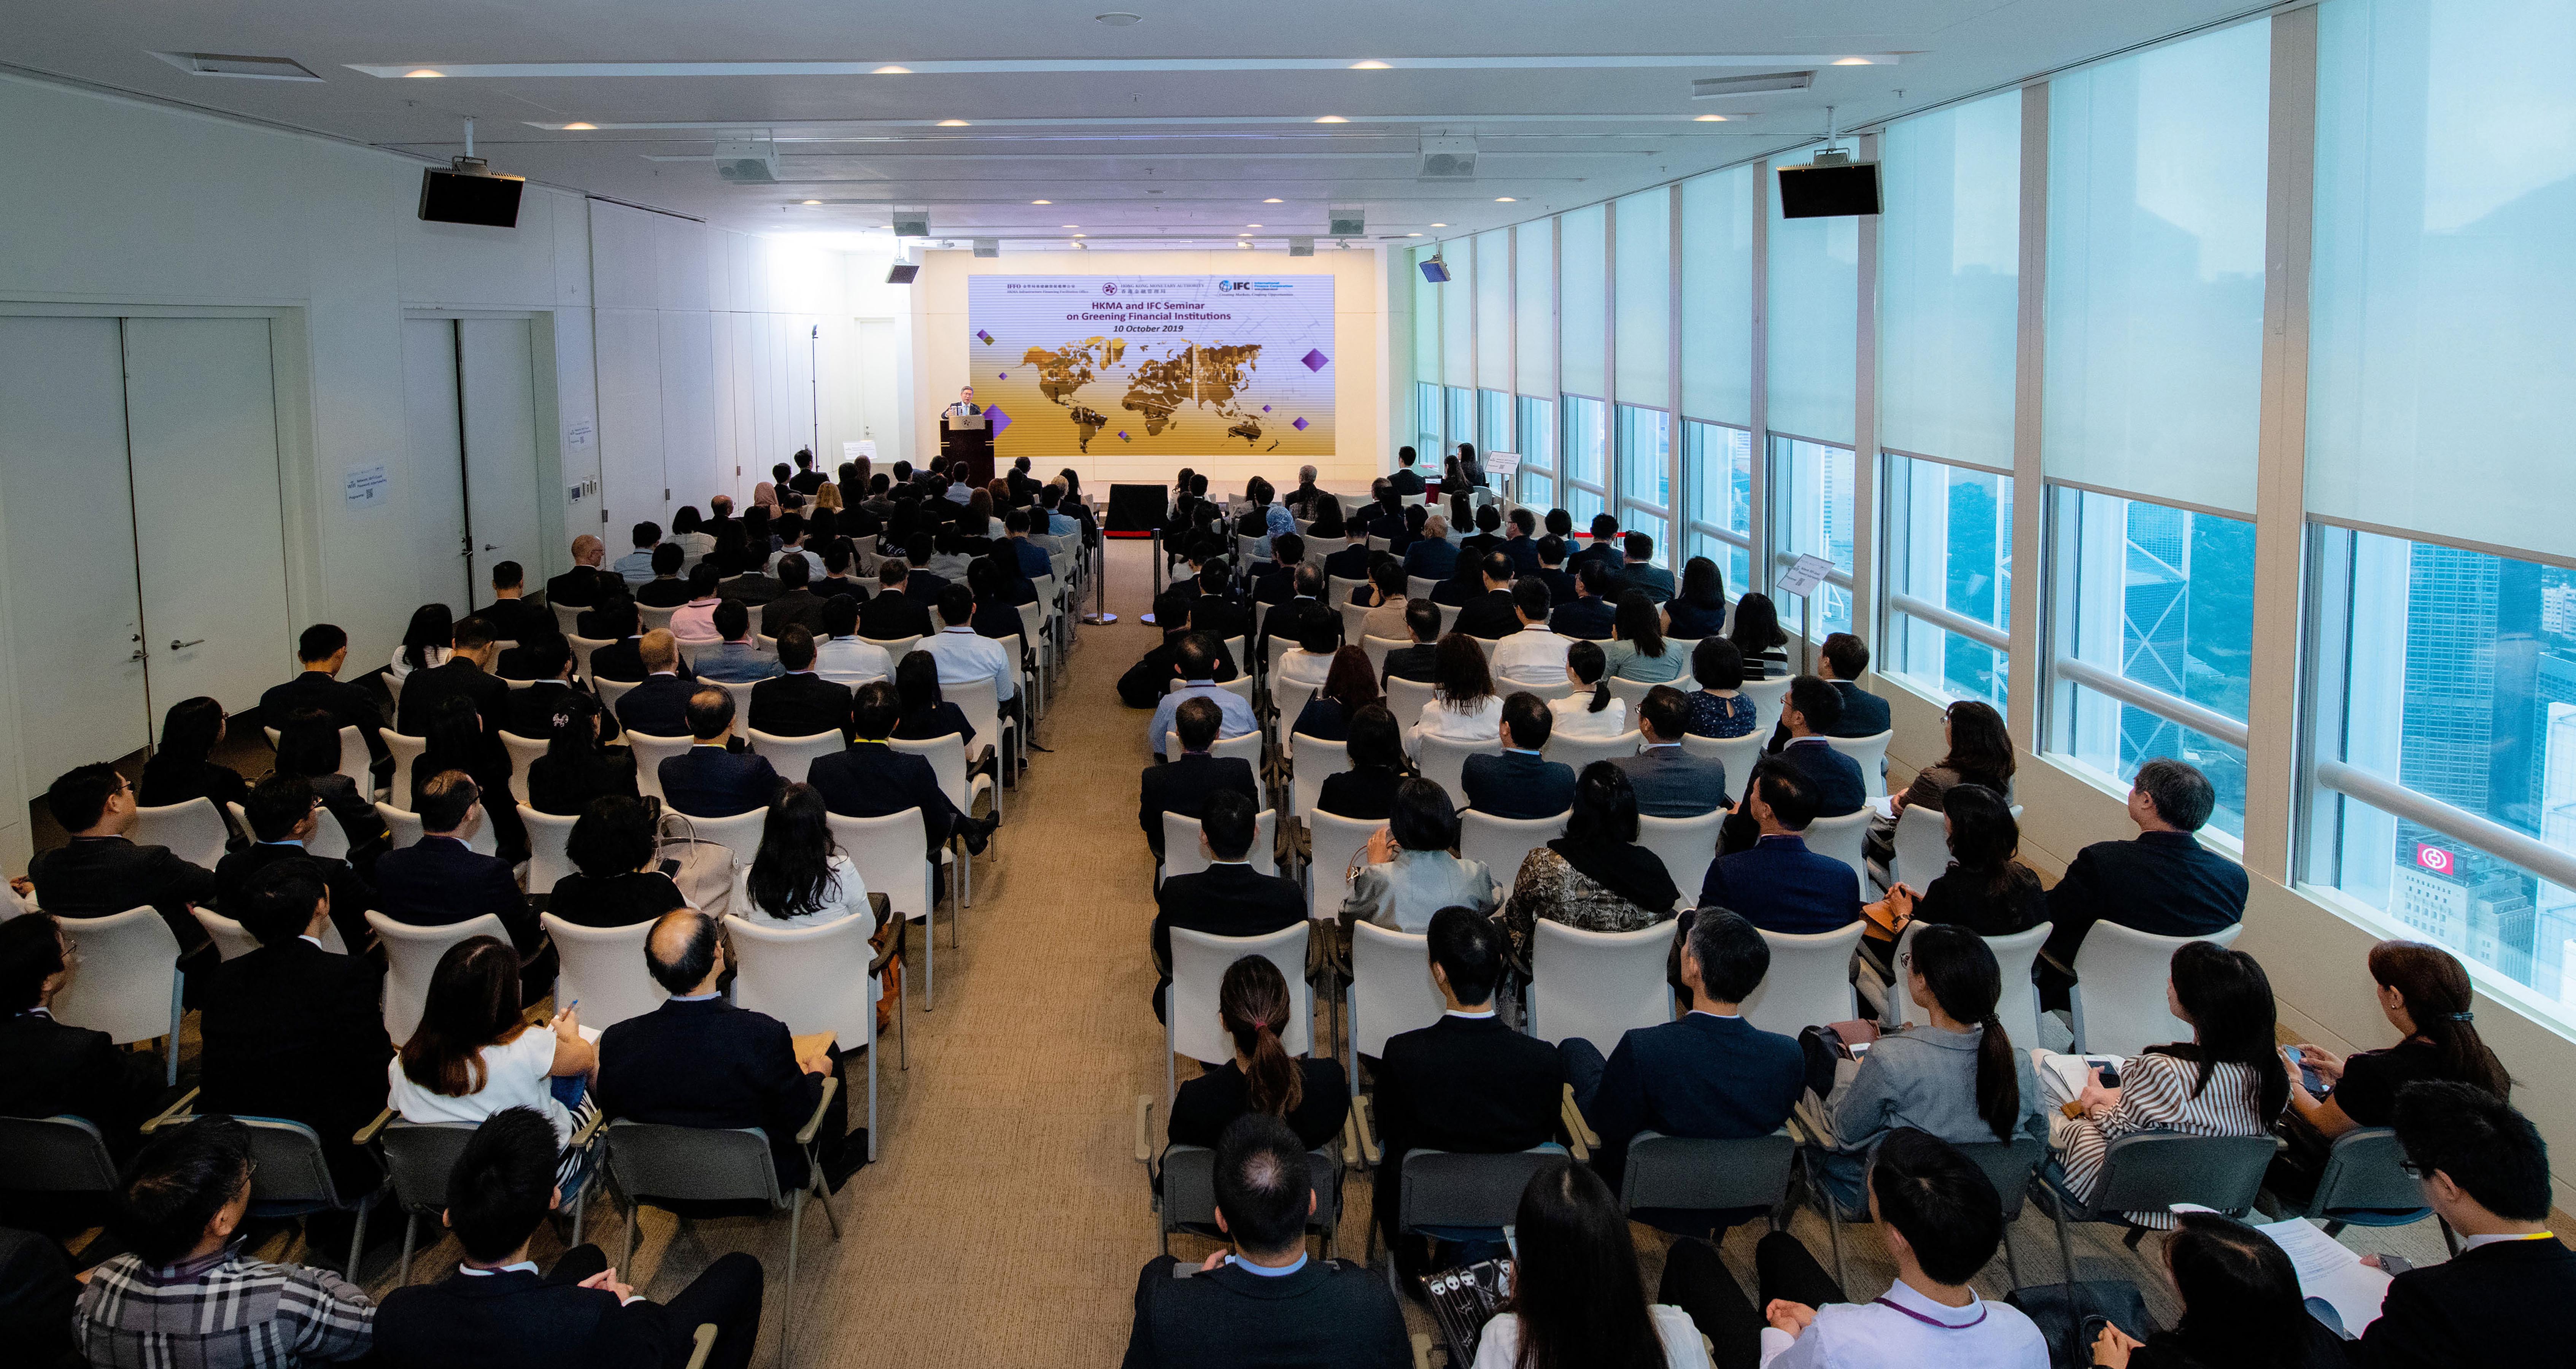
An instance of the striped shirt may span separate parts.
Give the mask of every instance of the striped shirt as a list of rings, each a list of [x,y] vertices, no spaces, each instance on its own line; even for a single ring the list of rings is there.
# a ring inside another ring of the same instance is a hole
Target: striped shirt
[[[2138,1132],[2159,1131],[2202,1137],[2256,1136],[2269,1131],[2258,1112],[2259,1081],[2248,1066],[2230,1062],[2216,1064],[2205,1090],[2192,1096],[2201,1066],[2198,1062],[2156,1052],[2130,1056],[2120,1068],[2120,1102],[2105,1114],[2076,1118],[2064,1133],[2060,1161],[2071,1191],[2086,1201],[2097,1190],[2110,1141]],[[2176,1223],[2170,1211],[2133,1211],[2124,1215],[2134,1225],[2170,1230]]]
[[[327,1270],[249,1260],[239,1240],[219,1253],[164,1268],[145,1267],[135,1255],[125,1254],[100,1265],[81,1294],[73,1324],[77,1342],[92,1369],[288,1369],[311,1362],[354,1360],[370,1351],[375,1307],[364,1292]]]

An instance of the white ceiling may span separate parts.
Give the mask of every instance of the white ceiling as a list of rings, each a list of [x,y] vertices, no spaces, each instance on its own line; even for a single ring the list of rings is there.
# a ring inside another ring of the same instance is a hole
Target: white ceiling
[[[12,0],[1,64],[442,159],[461,151],[461,117],[477,118],[477,149],[496,170],[764,233],[883,231],[891,207],[928,208],[935,234],[1060,248],[1075,230],[1106,246],[1323,233],[1329,207],[1364,206],[1370,238],[1447,237],[1582,204],[1814,139],[1831,104],[1845,129],[2245,13],[2250,0],[1420,0],[1409,3],[1117,0],[866,7],[809,0],[556,0],[542,5],[446,0],[355,7],[342,0],[265,0],[253,7],[170,0],[43,6]],[[722,130],[778,139],[782,185],[728,186],[715,175],[712,143]],[[193,75],[154,52],[291,57],[322,80],[274,81]],[[1424,136],[1475,136],[1481,161],[1472,182],[1418,180],[1415,152]],[[1693,101],[1692,79],[1816,68],[1811,90]],[[472,64],[479,73],[405,79],[356,69],[404,72]],[[971,69],[873,75],[876,65],[942,63]],[[1093,17],[1118,8],[1143,21],[1115,28]],[[654,64],[650,75],[600,64]]]

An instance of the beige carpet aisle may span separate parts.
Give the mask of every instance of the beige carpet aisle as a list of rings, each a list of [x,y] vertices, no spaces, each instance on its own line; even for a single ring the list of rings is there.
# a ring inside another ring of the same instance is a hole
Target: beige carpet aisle
[[[832,1201],[843,1231],[837,1242],[810,1206],[805,1226],[794,1361],[800,1369],[869,1366],[1096,1366],[1114,1363],[1125,1345],[1137,1268],[1158,1249],[1143,1175],[1134,1159],[1135,1099],[1162,1091],[1161,1032],[1148,1009],[1151,863],[1135,821],[1145,716],[1119,706],[1113,682],[1152,642],[1154,630],[1135,621],[1148,607],[1150,564],[1143,544],[1113,544],[1109,600],[1117,625],[1081,628],[1082,646],[1036,736],[1048,748],[1009,800],[996,847],[978,862],[962,948],[951,950],[942,913],[937,1010],[911,1012],[911,1070],[898,1070],[891,1040],[881,1063],[880,1156]],[[755,1365],[777,1364],[778,1300],[785,1296],[786,1221],[677,1222],[647,1211],[629,1278],[648,1294],[669,1297],[713,1257],[738,1248],[759,1255],[769,1272],[769,1306]],[[2149,1261],[2124,1253],[2108,1227],[2077,1234],[2086,1274],[2137,1279],[2159,1316],[2173,1311]],[[2051,1229],[2032,1209],[2015,1230],[2025,1282],[2062,1278]],[[1854,1296],[1874,1297],[1892,1276],[1874,1234],[1847,1228]],[[2441,1257],[2429,1224],[2400,1232],[2346,1234],[2356,1249],[2402,1249],[2422,1263]],[[1370,1213],[1366,1175],[1346,1185],[1342,1254],[1357,1256]],[[595,1206],[589,1234],[616,1258],[623,1213]],[[1667,1239],[1636,1227],[1649,1290],[1660,1275]],[[1725,1245],[1731,1265],[1747,1272],[1758,1225],[1739,1229]],[[414,1277],[443,1276],[457,1250],[447,1242],[428,1248]],[[1796,1228],[1821,1255],[1827,1234],[1811,1215]],[[1997,1296],[2008,1286],[2000,1258],[1980,1285]],[[1175,1253],[1205,1254],[1207,1244],[1182,1239]],[[1430,1330],[1427,1316],[1407,1306],[1415,1329]],[[553,1237],[541,1234],[539,1258],[551,1260]]]

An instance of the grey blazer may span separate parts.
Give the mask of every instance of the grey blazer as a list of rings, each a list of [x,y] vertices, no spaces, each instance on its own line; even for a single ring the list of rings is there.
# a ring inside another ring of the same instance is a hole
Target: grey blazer
[[[1637,800],[1640,815],[1670,818],[1701,816],[1725,805],[1725,767],[1717,759],[1691,754],[1678,744],[1653,746],[1632,757],[1616,758],[1612,763],[1625,771]]]
[[[1489,914],[1499,903],[1490,873],[1481,861],[1460,858],[1443,851],[1400,851],[1392,862],[1362,866],[1341,913],[1345,922],[1367,920],[1387,929],[1412,934],[1426,933],[1433,914],[1455,904]]]

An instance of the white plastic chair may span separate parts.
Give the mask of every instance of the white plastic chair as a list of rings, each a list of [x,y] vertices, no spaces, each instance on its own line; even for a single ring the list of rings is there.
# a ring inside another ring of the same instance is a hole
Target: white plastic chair
[[[1211,1067],[1233,1059],[1234,1046],[1219,1020],[1218,997],[1224,973],[1236,960],[1256,954],[1273,962],[1286,982],[1292,999],[1289,1020],[1279,1039],[1290,1056],[1308,1055],[1312,1049],[1312,991],[1305,974],[1309,927],[1302,923],[1259,937],[1219,937],[1183,928],[1170,929],[1172,983],[1166,1001],[1167,1102],[1176,1095],[1175,1056],[1186,1055]]]
[[[181,1007],[178,940],[157,910],[147,905],[104,917],[57,917],[56,924],[81,961],[49,1011],[64,1024],[105,1032],[117,1046],[164,1038],[165,1083],[176,1084]]]
[[[176,805],[137,807],[135,825],[129,834],[135,845],[164,845],[181,858],[211,871],[224,856],[230,833],[223,814],[211,799],[201,796]]]
[[[1346,1072],[1348,1078],[1358,1079],[1358,1057],[1382,1057],[1387,1042],[1392,1036],[1438,1023],[1447,1004],[1430,975],[1426,935],[1395,932],[1364,921],[1353,925],[1352,962],[1346,1039]]]
[[[662,607],[639,604],[637,608],[640,624],[645,633],[657,630],[669,630],[672,617],[676,612],[678,606]]]
[[[1579,776],[1590,763],[1603,760],[1617,760],[1637,755],[1643,743],[1641,731],[1633,728],[1615,737],[1590,739],[1566,737],[1552,734],[1542,750],[1545,759],[1565,763]]]
[[[1248,705],[1254,701],[1254,679],[1249,673],[1240,674],[1233,680],[1213,682],[1213,687],[1236,695]],[[1176,678],[1166,682],[1165,694],[1177,693],[1183,686],[1183,682]]]
[[[508,942],[508,931],[496,915],[486,914],[458,923],[422,927],[395,920],[372,909],[364,914],[385,952],[387,964],[383,1001],[383,1021],[389,1036],[398,1047],[409,1039],[417,1027],[425,1005],[426,992],[439,961],[452,946],[481,935]]]
[[[633,754],[639,793],[647,797],[667,799],[662,787],[660,768],[662,760],[685,753],[695,743],[692,737],[662,737],[630,731],[623,732],[623,740]]]
[[[962,812],[972,817],[976,795],[990,796],[998,813],[998,791],[991,774],[976,774],[969,778],[962,736],[950,734],[925,741],[889,739],[889,749],[901,753],[921,756],[929,762],[943,794]],[[959,910],[972,904],[972,858],[961,837],[952,841],[949,857],[957,867],[960,882],[957,901],[952,907],[952,946],[956,945],[962,919]]]
[[[1431,683],[1392,678],[1385,681],[1386,703],[1401,733],[1408,734],[1419,722],[1425,708],[1432,704],[1436,687]]]
[[[1348,643],[1359,644],[1365,636],[1365,623],[1367,615],[1372,611],[1371,607],[1351,603],[1343,593],[1335,592],[1332,598],[1332,603],[1343,624],[1343,638]],[[1336,587],[1344,582],[1336,581]]]
[[[391,835],[389,849],[400,849],[417,843],[424,836],[424,826],[420,816],[380,801],[376,806]],[[469,849],[479,854],[490,856],[498,854],[497,837],[487,812],[486,820],[480,824],[467,844]]]
[[[2054,924],[2046,923],[2009,936],[1982,938],[1997,961],[2002,978],[2002,992],[1995,1012],[2017,1051],[2039,1046],[2039,1008],[2036,988],[2031,975],[2032,967]],[[1896,947],[1897,982],[1888,987],[1889,1012],[1882,1017],[1889,1026],[1916,1025],[1928,1022],[1928,1014],[1913,1001],[1904,982],[1904,957],[1910,952],[1915,934],[1924,923],[1910,924]]]
[[[1945,872],[1952,858],[1948,847],[1944,812],[1919,804],[1911,804],[1899,812],[1894,830],[1894,857],[1890,875],[1895,882],[1907,884],[1918,894],[1928,890],[1930,883]]]
[[[1782,676],[1775,678],[1747,679],[1740,687],[1740,693],[1754,701],[1756,712],[1754,734],[1767,740],[1780,722],[1783,704],[1793,676]]]
[[[1276,683],[1272,690],[1275,716],[1275,729],[1281,755],[1293,760],[1292,729],[1298,717],[1320,689],[1319,684],[1289,682],[1284,680]]]
[[[1329,741],[1307,734],[1302,745],[1304,758],[1292,771],[1291,799],[1288,815],[1293,819],[1302,819],[1315,812],[1321,789],[1326,779],[1349,769],[1347,741]]]
[[[977,752],[970,760],[979,759],[989,748],[997,758],[996,773],[1010,779],[997,759],[1007,750],[1016,751],[1016,746],[1004,748],[1005,737],[1015,741],[1019,736],[1016,723],[1005,726],[1001,716],[994,682],[989,677],[964,683],[942,686],[942,698],[958,707],[975,731]],[[1002,801],[998,787],[995,797],[998,812]]]
[[[229,961],[258,948],[260,944],[255,937],[237,921],[201,908],[191,908],[193,915],[212,940],[221,960]],[[334,954],[347,954],[347,948],[335,923],[327,924],[320,939],[323,949]]]
[[[1438,588],[1439,580],[1409,574],[1407,584],[1407,595],[1409,600],[1428,598]]]
[[[1504,819],[1469,809],[1460,812],[1460,857],[1483,862],[1491,876],[1508,891],[1529,852],[1564,834],[1571,812],[1538,819]]]
[[[371,761],[360,730],[353,725],[339,728],[339,758],[338,773],[350,778],[362,794],[372,792]],[[262,728],[274,753],[280,738],[280,730],[271,727]]]
[[[591,660],[593,653],[599,649],[613,645],[615,639],[593,639],[573,634],[569,626],[566,630],[568,644],[572,650],[576,674],[585,681],[592,681]]]
[[[549,912],[540,914],[540,923],[552,939],[559,958],[559,972],[553,992],[558,1011],[578,1001],[582,1025],[603,1030],[625,1020],[655,1011],[669,994],[647,969],[645,946],[656,923],[649,920],[622,927],[600,929],[571,923]]]
[[[1757,1028],[1794,1037],[1806,1026],[1854,1019],[1860,1014],[1850,979],[1850,959],[1868,923],[1858,918],[1852,924],[1833,931],[1809,934],[1760,933],[1771,952],[1771,963],[1760,985],[1740,1005],[1744,1018]]]
[[[408,736],[387,728],[380,731],[380,736],[387,746],[393,762],[388,798],[398,806],[407,808],[410,801],[412,770],[415,762],[425,751],[428,739]],[[372,788],[362,785],[362,793],[372,793]]]
[[[321,859],[346,859],[351,848],[344,828],[326,808],[319,816],[314,835],[306,844],[307,854]],[[236,828],[256,840],[243,804],[227,801],[225,808]]]
[[[1373,833],[1388,824],[1382,820],[1348,818],[1309,808],[1307,820],[1309,859],[1306,873],[1310,920],[1335,920],[1350,894],[1351,886],[1346,871]]]
[[[583,609],[576,605],[550,603],[549,608],[556,618],[561,632],[569,636],[578,625],[578,618]]]
[[[741,682],[715,682],[733,696],[737,718],[747,730],[751,711],[752,691],[760,681]]]
[[[1490,666],[1501,639],[1480,637],[1469,634],[1468,639],[1477,645]],[[1514,685],[1510,688],[1529,688],[1525,685]],[[1498,687],[1504,682],[1497,681]]]
[[[1208,868],[1208,860],[1200,851],[1201,822],[1196,818],[1168,811],[1162,814],[1164,834],[1164,853],[1162,878],[1201,872]],[[1264,809],[1256,816],[1256,832],[1247,858],[1254,869],[1266,875],[1277,875],[1275,838],[1278,815],[1275,810]]]
[[[511,760],[511,773],[509,786],[513,799],[524,806],[529,800],[528,775],[533,762],[544,755],[549,745],[548,740],[525,737],[503,730],[499,734]]]
[[[1625,701],[1627,717],[1636,718],[1638,708],[1646,695],[1660,683],[1669,684],[1678,689],[1684,688],[1689,681],[1652,682],[1626,679],[1613,676],[1605,681],[1613,697]]]
[[[1865,737],[1853,738],[1829,737],[1825,739],[1834,750],[1853,759],[1861,770],[1869,797],[1881,797],[1887,794],[1884,772],[1886,750],[1894,735],[1891,730]]]
[[[1747,778],[1761,757],[1767,734],[1758,730],[1743,737],[1720,739],[1686,734],[1681,744],[1689,754],[1718,760],[1724,766],[1725,800],[1730,807],[1740,799]]]
[[[890,664],[899,664],[903,657],[915,648],[922,639],[920,635],[916,635],[892,639],[876,639],[861,637],[861,641],[877,646],[885,651]]]
[[[1728,810],[1721,807],[1703,815],[1685,818],[1665,818],[1641,814],[1638,844],[1652,851],[1661,859],[1672,882],[1687,899],[1695,903],[1716,855],[1717,835]]]
[[[526,878],[527,892],[533,896],[550,894],[556,882],[576,869],[568,856],[568,842],[578,817],[545,814],[522,802],[517,808],[528,833],[531,851]]]
[[[811,763],[846,749],[846,740],[838,730],[801,737],[788,737],[747,729],[751,750],[770,761],[773,769],[789,782],[805,782]]]
[[[668,811],[685,819],[693,838],[723,846],[732,852],[735,865],[739,868],[751,865],[757,857],[767,815],[766,808],[757,808],[745,813],[722,817],[706,817],[686,814],[674,809]]]
[[[1831,856],[1849,865],[1866,886],[1868,874],[1864,850],[1865,835],[1873,814],[1869,808],[1865,807],[1850,814],[1813,820],[1802,836],[1810,851]]]
[[[1409,638],[1399,639],[1370,635],[1361,635],[1358,640],[1368,658],[1372,673],[1381,679],[1385,678],[1386,661],[1390,652],[1408,647],[1414,644]]]
[[[934,868],[927,854],[926,816],[916,807],[876,817],[827,816],[827,822],[836,844],[852,863],[867,890],[888,895],[892,915],[923,924],[925,952],[924,977],[925,1011],[935,1010],[935,965],[936,961]]]
[[[1656,1026],[1673,1019],[1673,993],[1665,975],[1675,927],[1668,921],[1629,932],[1591,932],[1543,919],[1534,922],[1528,1011],[1529,1033],[1555,1044],[1578,1036],[1591,1042],[1606,1058],[1630,1028]]]
[[[623,681],[592,679],[591,683],[599,698],[602,707],[613,714],[623,695],[640,685],[641,681]]]
[[[1218,758],[1234,758],[1246,760],[1258,775],[1261,769],[1262,736],[1257,730],[1230,737],[1222,737],[1211,745],[1208,755]],[[1184,753],[1176,731],[1167,730],[1164,736],[1165,749],[1163,753],[1167,759],[1176,759]]]
[[[882,975],[868,972],[875,955],[869,939],[874,929],[870,917],[852,914],[815,927],[779,928],[732,916],[725,919],[737,968],[732,995],[737,1006],[781,1020],[795,1036],[831,1031],[841,1052],[867,1052],[868,1155],[873,1161],[879,1147],[876,1006],[883,993]]]
[[[1463,766],[1469,755],[1500,754],[1500,740],[1460,741],[1437,737],[1423,737],[1418,744],[1417,767],[1422,777],[1439,785],[1451,796],[1453,803],[1463,806],[1466,801],[1463,786]]]
[[[2242,933],[2241,921],[2207,937],[2150,935],[2107,921],[2095,923],[2085,935],[2072,968],[2078,981],[2069,996],[2076,1053],[2131,1055],[2150,1045],[2191,1040],[2192,1028],[2169,1013],[2166,995],[2172,953],[2191,940],[2206,940],[2225,948]]]

